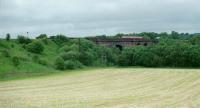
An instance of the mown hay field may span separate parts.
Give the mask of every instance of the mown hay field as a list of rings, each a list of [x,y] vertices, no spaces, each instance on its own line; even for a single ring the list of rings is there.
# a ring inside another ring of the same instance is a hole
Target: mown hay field
[[[69,72],[71,73],[63,73],[55,75],[44,77],[33,78],[21,80],[6,81],[0,82],[0,108],[198,108],[200,105],[200,69],[165,69],[143,68],[108,68],[106,69],[97,69]]]

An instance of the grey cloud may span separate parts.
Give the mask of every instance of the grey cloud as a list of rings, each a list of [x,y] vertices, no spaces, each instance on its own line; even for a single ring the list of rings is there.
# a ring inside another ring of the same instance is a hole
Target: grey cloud
[[[54,35],[60,33],[72,36],[85,36],[89,35],[110,34],[115,34],[119,32],[129,33],[133,32],[152,31],[158,32],[175,30],[181,32],[197,32],[200,28],[200,22],[198,21],[200,18],[200,8],[198,5],[200,2],[199,0],[56,0],[47,0],[43,1],[39,0],[0,0],[0,36],[10,33],[15,36],[19,34],[23,34],[29,31],[32,37],[36,36],[42,33],[46,33],[50,35]]]

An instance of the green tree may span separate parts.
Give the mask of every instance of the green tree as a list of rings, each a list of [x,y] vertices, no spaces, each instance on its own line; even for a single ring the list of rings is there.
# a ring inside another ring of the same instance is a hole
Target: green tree
[[[45,34],[41,34],[37,37],[35,38],[38,39],[46,39],[47,37],[47,35]]]
[[[189,41],[192,45],[200,45],[200,36],[196,36],[192,37]]]
[[[62,45],[64,43],[69,41],[69,40],[65,35],[59,34],[61,35],[51,36],[50,39],[56,43],[58,45]]]
[[[18,37],[18,42],[21,44],[28,44],[32,42],[30,38],[20,35]]]
[[[9,41],[10,41],[11,36],[10,36],[9,32],[7,35],[6,33],[6,40]]]
[[[30,43],[26,46],[26,49],[30,52],[40,54],[43,52],[44,48],[44,47],[40,41],[34,41]]]
[[[179,37],[179,33],[174,31],[171,32],[171,37],[174,39],[178,39]]]
[[[59,57],[55,60],[55,65],[56,69],[63,70],[65,69],[65,65],[64,62],[65,62],[63,58]]]
[[[76,51],[67,51],[69,52],[64,52],[60,54],[60,58],[61,57],[65,60],[78,60],[79,56],[79,53]]]

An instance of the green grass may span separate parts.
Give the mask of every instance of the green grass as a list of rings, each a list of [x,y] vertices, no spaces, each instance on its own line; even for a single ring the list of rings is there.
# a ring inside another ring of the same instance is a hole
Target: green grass
[[[198,108],[200,105],[200,69],[176,69],[134,68],[106,68],[102,69],[100,68],[98,69],[89,69],[69,71],[65,73],[55,74],[49,76],[41,77],[37,77],[29,79],[6,81],[0,82],[0,106],[3,108]]]
[[[18,79],[31,77],[45,75],[53,73],[55,73],[60,72],[54,69],[54,62],[57,55],[58,46],[53,42],[51,40],[47,40],[48,42],[48,44],[43,43],[45,48],[45,49],[42,54],[37,54],[31,53],[25,50],[22,45],[17,42],[17,40],[5,41],[7,40],[0,40],[0,80],[5,80]],[[47,63],[47,65],[42,65],[33,61],[33,56],[37,56],[36,55],[41,59],[46,61]],[[15,56],[23,58],[23,60],[20,60],[20,65],[16,67],[16,66],[13,65],[12,58]],[[9,52],[10,57],[5,57],[2,52],[5,51],[5,50]]]

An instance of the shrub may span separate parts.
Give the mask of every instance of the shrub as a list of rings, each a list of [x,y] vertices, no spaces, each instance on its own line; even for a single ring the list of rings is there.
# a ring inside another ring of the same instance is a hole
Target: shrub
[[[70,46],[66,45],[62,47],[59,49],[59,52],[67,52],[71,50],[72,50]]]
[[[26,49],[30,52],[40,54],[43,52],[44,48],[44,47],[41,42],[37,41],[32,41],[34,42],[30,43],[26,46]]]
[[[43,59],[40,59],[39,56],[35,55],[32,57],[32,60],[36,63],[43,65],[47,65],[47,61]]]
[[[12,61],[14,66],[18,66],[20,63],[20,57],[16,56],[14,56],[13,58],[12,56]]]
[[[70,52],[65,52],[60,54],[60,58],[61,57],[65,60],[78,60],[79,56],[79,53],[75,51],[68,51]]]
[[[78,46],[80,43],[80,49],[79,50],[87,51],[94,48],[95,46],[95,44],[91,41],[84,39],[79,39],[75,40],[75,41]]]
[[[81,52],[79,59],[82,64],[83,62],[83,64],[88,66],[92,65],[95,60],[95,58],[93,54],[91,53],[93,52],[88,52],[90,51],[86,52]]]
[[[27,37],[19,35],[18,38],[18,42],[21,44],[27,44],[31,43],[31,39],[30,39]]]
[[[94,49],[95,53],[94,51],[93,54],[95,57],[97,55],[96,59],[100,59],[102,63],[104,63],[106,65],[115,64],[116,63],[117,55],[117,53],[118,53],[118,55],[121,53],[116,52],[113,52],[115,51],[110,48],[104,47],[100,46],[102,47],[98,47],[95,52],[95,50]],[[95,60],[95,59],[96,58],[92,59]]]
[[[122,55],[119,55],[117,60],[119,61],[117,61],[119,66],[125,66],[129,65],[128,60],[126,60],[126,57]]]
[[[62,35],[57,35],[55,36],[51,36],[50,39],[56,43],[56,44],[61,45],[65,42],[67,42],[69,40],[66,36]]]
[[[65,68],[66,69],[75,69],[83,67],[83,64],[76,60],[68,60],[64,62]]]
[[[55,62],[55,65],[56,69],[63,70],[65,69],[64,61],[63,58],[59,57],[58,57]]]
[[[200,45],[200,36],[197,36],[193,37],[190,39],[189,38],[189,42],[193,45]]]
[[[47,35],[45,34],[41,34],[37,37],[35,38],[38,39],[46,39],[47,37]]]

